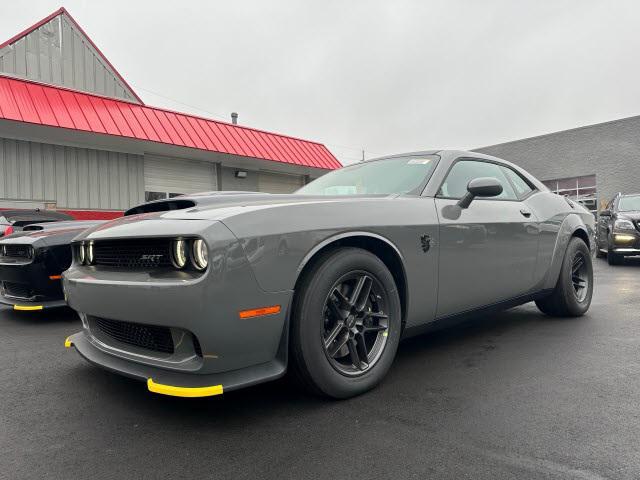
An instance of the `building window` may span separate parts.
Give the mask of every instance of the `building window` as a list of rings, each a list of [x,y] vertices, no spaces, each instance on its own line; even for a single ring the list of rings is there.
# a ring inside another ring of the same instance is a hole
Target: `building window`
[[[165,192],[145,191],[145,202],[147,202],[155,200],[159,200],[169,198],[173,198],[184,194],[181,193]]]
[[[580,203],[592,212],[596,213],[598,209],[597,198],[596,178],[594,174],[585,176],[546,180],[542,182],[553,192],[560,195],[565,196]]]

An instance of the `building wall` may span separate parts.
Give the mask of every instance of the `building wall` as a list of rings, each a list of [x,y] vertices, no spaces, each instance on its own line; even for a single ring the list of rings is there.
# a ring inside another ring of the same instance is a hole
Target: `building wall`
[[[24,200],[48,202],[55,202],[58,208],[103,209],[123,210],[144,201],[144,163],[143,156],[107,151],[63,146],[0,138],[0,200]]]
[[[236,178],[235,176],[236,168],[226,167],[222,166],[220,178],[221,182],[220,189],[227,191],[258,191],[258,171],[248,170],[242,170],[247,172],[247,177],[242,179]]]
[[[629,193],[640,193],[640,116],[550,134],[476,149],[474,150],[508,160],[522,167],[541,180],[546,180],[595,174],[600,205],[610,199],[618,192]]]
[[[127,85],[121,80],[93,47],[83,33],[78,30],[65,14],[61,13],[31,33],[0,50],[0,72],[32,80],[63,86],[74,89],[132,101],[138,103],[138,101]]]

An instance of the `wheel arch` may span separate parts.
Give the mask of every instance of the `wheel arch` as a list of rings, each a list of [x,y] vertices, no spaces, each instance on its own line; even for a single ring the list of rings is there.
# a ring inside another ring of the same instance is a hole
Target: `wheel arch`
[[[331,237],[318,244],[304,257],[297,270],[294,288],[294,298],[299,288],[299,285],[305,276],[312,269],[319,258],[328,252],[343,247],[355,247],[368,251],[380,259],[390,271],[394,279],[400,297],[403,326],[406,320],[407,308],[407,280],[403,257],[399,249],[389,239],[374,233],[373,232],[348,232]]]
[[[589,237],[589,235],[584,227],[580,226],[577,226],[571,235],[571,237],[577,237],[583,240],[590,249],[591,249],[592,245],[591,244],[591,240]]]
[[[564,256],[570,240],[575,237],[582,239],[586,244],[590,251],[593,251],[594,245],[589,231],[582,218],[578,215],[574,214],[570,214],[565,218],[560,227],[557,236],[551,263],[544,284],[544,288],[554,288],[558,279]]]

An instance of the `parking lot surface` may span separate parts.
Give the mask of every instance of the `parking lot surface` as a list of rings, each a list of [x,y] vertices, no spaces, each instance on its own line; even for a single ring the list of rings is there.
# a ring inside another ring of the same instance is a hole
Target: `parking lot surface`
[[[528,478],[627,479],[640,478],[640,295],[640,261],[627,261],[626,266],[610,267],[602,260],[595,260],[596,286],[592,307],[585,317],[573,319],[545,318],[532,303],[464,326],[403,341],[397,359],[385,381],[376,390],[348,401],[329,401],[305,395],[285,380],[206,399],[180,399],[152,394],[140,383],[88,365],[74,350],[63,349],[64,337],[81,329],[74,312],[17,312],[0,310],[0,478],[16,479],[37,478],[252,478],[296,479],[315,478],[488,478]]]

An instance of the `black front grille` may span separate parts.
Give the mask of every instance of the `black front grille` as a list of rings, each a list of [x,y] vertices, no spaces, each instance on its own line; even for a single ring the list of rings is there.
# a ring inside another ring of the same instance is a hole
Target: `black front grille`
[[[32,248],[30,245],[10,244],[5,244],[0,247],[0,254],[7,257],[22,258],[31,258],[32,254]]]
[[[174,354],[174,345],[170,329],[166,327],[140,324],[99,318],[95,318],[95,326],[104,334],[120,342],[163,353]]]
[[[25,299],[29,299],[34,296],[33,290],[26,284],[17,283],[9,282],[2,282],[3,291],[5,296],[16,298]]]
[[[99,265],[130,269],[140,269],[169,267],[172,265],[171,260],[171,239],[132,239],[130,240],[120,240],[98,241],[93,244],[94,254],[94,264]]]

